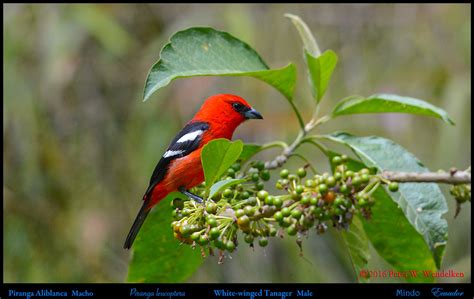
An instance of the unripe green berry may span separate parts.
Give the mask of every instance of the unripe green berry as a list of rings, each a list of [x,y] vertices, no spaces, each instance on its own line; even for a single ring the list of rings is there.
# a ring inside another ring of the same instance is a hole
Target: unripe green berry
[[[246,201],[247,204],[253,206],[257,204],[257,200],[256,198],[252,196],[253,197],[249,197]]]
[[[275,199],[274,197],[270,195],[269,197],[268,195],[265,199],[265,203],[266,205],[270,205],[270,206],[274,204],[274,199]]]
[[[291,217],[284,217],[283,220],[280,225],[283,227],[287,227],[291,225],[293,222]]]
[[[207,219],[207,223],[212,227],[218,226],[217,225],[217,221],[214,217],[210,217]]]
[[[291,214],[291,210],[287,207],[286,207],[282,209],[281,212],[285,218],[286,217],[289,216]]]
[[[260,171],[264,170],[264,168],[265,166],[263,161],[257,161],[254,166],[256,168]]]
[[[332,163],[336,165],[338,165],[342,163],[342,158],[340,156],[336,156],[332,158]]]
[[[199,246],[200,245],[204,245],[208,244],[209,240],[208,236],[206,235],[201,235],[198,241]]]
[[[389,183],[388,187],[391,192],[397,192],[399,188],[398,183],[396,182],[393,182]]]
[[[337,181],[341,180],[342,176],[341,172],[335,172],[334,175],[333,174],[335,180]]]
[[[284,169],[280,171],[280,177],[284,179],[288,178],[289,174],[289,170],[288,169]]]
[[[311,197],[310,197],[306,195],[307,196],[303,196],[300,201],[301,204],[306,205],[310,203]]]
[[[254,208],[250,206],[246,206],[244,209],[246,215],[249,216],[253,216],[255,212],[255,209]]]
[[[219,249],[224,250],[225,248],[225,247],[221,240],[219,239],[217,239],[213,241],[214,248],[215,247]]]
[[[304,192],[304,187],[301,185],[297,185],[295,188],[295,192],[298,194],[300,194]]]
[[[210,230],[209,235],[211,239],[215,239],[219,237],[220,233],[220,230],[216,227],[214,227]]]
[[[362,207],[366,206],[368,204],[367,200],[363,199],[365,198],[360,198],[358,201],[358,205]]]
[[[300,199],[301,198],[301,194],[299,194],[295,191],[294,190],[291,194],[291,198],[296,201]]]
[[[239,171],[241,168],[241,164],[239,163],[234,163],[231,167],[235,172]]]
[[[358,187],[362,184],[362,180],[361,180],[360,176],[354,176],[352,179],[352,184],[354,187]]]
[[[295,174],[291,174],[288,176],[288,180],[291,181],[297,181],[298,179],[298,178]]]
[[[288,235],[292,236],[296,235],[297,231],[296,225],[294,224],[290,225],[286,230]]]
[[[191,240],[195,241],[199,240],[201,233],[199,232],[194,232],[193,234],[192,232],[190,239],[191,237]]]
[[[268,181],[270,178],[271,177],[270,174],[269,170],[265,169],[261,171],[260,174],[261,179],[265,181]]]
[[[264,247],[268,245],[268,241],[267,238],[263,237],[259,239],[259,245],[262,247]]]
[[[350,190],[349,189],[347,186],[348,185],[343,184],[339,187],[341,188],[339,189],[342,194],[348,194]]]
[[[189,236],[191,234],[191,230],[189,226],[188,225],[184,225],[180,227],[179,231],[182,236],[185,237]]]
[[[280,190],[284,189],[284,188],[280,181],[279,181],[275,184],[275,188]]]
[[[257,173],[253,173],[251,176],[251,180],[254,182],[258,182],[260,178],[259,179],[259,174]]]
[[[269,235],[273,237],[276,236],[277,232],[277,229],[273,226],[271,226],[269,230]]]
[[[235,216],[238,218],[244,215],[245,215],[245,211],[243,209],[239,209],[235,212]]]
[[[184,200],[180,198],[175,198],[172,203],[174,208],[181,209],[185,208],[184,207]]]
[[[316,206],[318,202],[318,198],[314,197],[311,197],[310,200],[310,205],[315,206]]]
[[[299,168],[297,171],[297,173],[298,177],[303,178],[307,175],[307,173],[305,169],[303,168]]]
[[[237,223],[239,227],[248,227],[250,223],[250,218],[246,215],[244,215],[242,216],[237,219]]]
[[[279,211],[274,214],[274,218],[276,221],[281,222],[282,221],[284,217],[281,211]]]
[[[365,184],[369,182],[370,180],[370,176],[367,174],[362,174],[360,177],[363,184]]]
[[[261,200],[265,200],[269,195],[267,191],[263,190],[262,190],[257,193],[257,197]]]
[[[214,202],[208,201],[206,203],[206,212],[211,214],[215,214],[217,212],[217,208],[218,208],[216,204]]]
[[[224,198],[229,198],[233,197],[233,191],[230,189],[225,189],[222,194]]]
[[[244,238],[244,241],[249,244],[253,243],[254,239],[254,237],[250,234],[246,234]]]
[[[362,175],[363,174],[370,174],[370,173],[369,169],[365,168],[362,169],[358,172]]]
[[[346,155],[342,155],[341,158],[342,162],[344,163],[348,161],[348,156]]]
[[[354,172],[350,170],[347,170],[345,173],[345,177],[353,177],[354,176]]]
[[[241,199],[248,199],[250,196],[249,192],[245,191],[241,192],[240,195]]]
[[[334,177],[333,176],[329,176],[325,181],[329,188],[330,187],[334,187],[336,185],[336,181]]]
[[[227,241],[225,245],[227,250],[230,252],[232,252],[235,248],[235,244],[232,240],[228,240],[230,241]]]
[[[263,190],[264,188],[264,183],[262,182],[257,182],[255,186],[257,190]]]
[[[273,205],[277,208],[281,208],[283,203],[283,202],[281,198],[276,197],[276,198],[273,199]]]
[[[293,218],[298,219],[302,216],[302,214],[301,210],[297,209],[293,209],[295,210],[292,210],[291,215]]]
[[[334,201],[334,205],[337,206],[343,205],[345,201],[343,197],[338,196]]]
[[[307,181],[306,179],[305,185],[306,187],[311,188],[315,187],[316,185],[314,180],[310,179],[308,179]]]
[[[318,187],[318,189],[321,194],[325,194],[328,190],[328,186],[325,184],[320,184]]]

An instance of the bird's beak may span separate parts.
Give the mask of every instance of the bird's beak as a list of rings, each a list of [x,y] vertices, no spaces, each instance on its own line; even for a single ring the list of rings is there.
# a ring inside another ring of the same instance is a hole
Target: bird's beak
[[[251,109],[245,112],[244,115],[245,119],[263,119],[262,115],[257,111],[255,109],[251,108]]]

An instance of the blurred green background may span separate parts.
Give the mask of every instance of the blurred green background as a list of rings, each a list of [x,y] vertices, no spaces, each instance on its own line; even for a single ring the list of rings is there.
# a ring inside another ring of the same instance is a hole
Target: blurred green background
[[[457,126],[449,126],[433,118],[394,114],[349,116],[321,126],[321,132],[345,130],[358,135],[380,135],[394,140],[416,155],[431,169],[465,168],[471,164],[471,5],[417,5],[241,4],[65,5],[7,5],[3,9],[4,57],[3,145],[4,282],[120,282],[125,280],[130,252],[122,249],[123,242],[140,205],[142,196],[156,163],[173,136],[194,113],[205,98],[216,93],[233,93],[243,96],[265,116],[265,121],[245,123],[234,136],[248,142],[265,142],[277,139],[291,141],[297,132],[298,125],[285,99],[272,88],[255,79],[232,77],[223,78],[207,77],[177,80],[144,103],[140,100],[148,69],[158,59],[160,49],[175,31],[192,26],[210,26],[229,32],[253,46],[271,67],[282,67],[291,61],[297,63],[299,80],[296,101],[307,120],[311,114],[312,104],[302,57],[301,43],[293,24],[282,15],[287,12],[301,16],[316,36],[322,49],[332,48],[339,54],[339,63],[322,107],[327,112],[336,101],[350,94],[369,95],[376,92],[390,92],[424,99],[447,110]],[[312,232],[303,244],[304,256],[300,257],[294,239],[271,240],[269,247],[253,249],[243,246],[221,265],[212,257],[190,278],[190,282],[352,282],[356,279],[340,236],[332,229],[322,237]],[[454,221],[454,200],[447,196],[450,210],[445,216],[449,223],[449,240],[443,267],[464,273],[464,278],[441,279],[438,281],[471,282],[471,214],[469,202]],[[321,170],[327,169],[327,161],[310,145],[301,148]],[[371,270],[391,269],[372,249]],[[302,162],[295,159],[288,164],[289,168],[300,166]],[[270,151],[260,158],[269,159],[278,153]]]

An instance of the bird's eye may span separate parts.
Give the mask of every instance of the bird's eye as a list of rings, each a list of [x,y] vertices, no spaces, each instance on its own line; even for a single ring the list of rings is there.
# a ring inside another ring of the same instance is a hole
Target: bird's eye
[[[244,107],[242,104],[235,102],[237,103],[233,103],[232,105],[233,107],[236,111],[241,111]]]

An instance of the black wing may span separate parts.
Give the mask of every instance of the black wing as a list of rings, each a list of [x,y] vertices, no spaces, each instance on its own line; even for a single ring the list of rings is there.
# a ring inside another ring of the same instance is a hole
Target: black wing
[[[148,196],[156,185],[163,179],[168,169],[169,164],[172,160],[186,156],[197,149],[202,139],[202,135],[210,126],[204,122],[193,122],[187,124],[176,136],[171,143],[165,153],[159,161],[151,177],[149,186],[145,192],[143,205],[136,217],[124,244],[124,248],[129,249],[132,245],[150,210],[148,205],[151,199]],[[186,136],[182,140],[182,136]]]
[[[187,124],[176,136],[172,141],[165,153],[159,161],[155,168],[150,180],[149,186],[146,191],[144,197],[146,197],[153,189],[164,177],[167,171],[169,163],[173,160],[179,158],[186,156],[192,152],[197,149],[202,139],[202,134],[209,128],[209,124],[204,122],[193,122]],[[195,137],[183,142],[178,142],[178,140],[187,134],[195,133],[199,133],[200,130],[201,134],[196,134]]]

